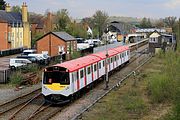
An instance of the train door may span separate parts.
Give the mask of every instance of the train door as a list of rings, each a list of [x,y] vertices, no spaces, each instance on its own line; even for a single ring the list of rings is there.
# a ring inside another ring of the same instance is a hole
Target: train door
[[[93,63],[93,68],[94,80],[98,79],[97,78],[97,63],[95,63],[94,65]]]
[[[87,85],[91,83],[92,81],[92,77],[91,66],[87,66],[89,67],[86,67],[86,75],[87,81]]]
[[[72,78],[71,76],[71,88],[73,93],[77,91],[78,90],[77,87],[77,72],[75,72],[71,73]]]
[[[100,61],[99,63],[98,61],[98,66],[99,76],[97,77],[101,77],[102,75],[102,61]]]
[[[85,68],[83,68],[79,70],[79,74],[80,82],[80,89],[84,87],[85,85],[84,76],[85,78],[84,69]]]

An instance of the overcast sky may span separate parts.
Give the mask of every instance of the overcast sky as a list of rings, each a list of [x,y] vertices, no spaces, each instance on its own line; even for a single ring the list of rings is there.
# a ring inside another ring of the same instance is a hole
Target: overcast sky
[[[98,10],[102,10],[106,12],[110,16],[119,16],[136,17],[140,18],[141,17],[162,18],[169,16],[173,16],[180,17],[180,0],[4,0],[12,6],[17,5],[22,5],[23,2],[26,2],[28,6],[28,11],[33,12],[44,14],[47,9],[48,9],[52,12],[54,12],[60,9],[68,9],[70,16],[74,18],[74,19],[93,16],[92,15]]]

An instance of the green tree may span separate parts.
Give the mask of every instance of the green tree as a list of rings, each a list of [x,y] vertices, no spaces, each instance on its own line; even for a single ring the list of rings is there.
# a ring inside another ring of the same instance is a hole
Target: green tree
[[[152,25],[150,19],[151,18],[148,18],[144,17],[140,23],[140,27],[143,28],[148,28],[152,27]]]
[[[56,13],[55,29],[57,31],[65,31],[67,27],[67,25],[71,22],[70,19],[69,14],[67,9],[60,9],[62,10],[58,10]]]
[[[67,25],[66,32],[70,34],[75,37],[79,37],[86,38],[87,36],[86,30],[84,26],[82,25],[84,24],[73,22],[71,23],[70,23]]]
[[[172,16],[168,16],[170,17],[166,17],[164,20],[165,23],[167,27],[169,27],[173,28],[175,24],[176,20],[176,17]]]
[[[21,13],[21,9],[20,6],[16,5],[17,6],[13,6],[11,9],[12,13],[13,12],[19,13],[17,12]]]
[[[99,10],[97,11],[96,12],[93,16],[94,28],[96,28],[98,31],[99,37],[102,36],[104,29],[105,28],[108,21],[107,22],[108,18],[108,14],[106,12]]]
[[[0,0],[0,10],[5,10],[5,8],[6,2],[4,0]]]

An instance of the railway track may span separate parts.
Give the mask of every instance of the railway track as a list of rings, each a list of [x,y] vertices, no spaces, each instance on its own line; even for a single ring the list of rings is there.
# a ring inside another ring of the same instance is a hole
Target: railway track
[[[37,95],[33,95],[31,94],[31,98],[29,94],[25,95],[13,100],[8,102],[1,105],[0,106],[0,116],[7,113],[8,112],[10,112],[10,116],[8,119],[10,120],[14,119],[23,120],[34,120],[41,119],[46,120],[52,117],[63,110],[63,109],[71,104],[64,106],[53,106],[55,105],[45,103],[40,93],[40,89],[33,93]],[[116,84],[103,94],[90,105],[73,118],[73,120],[76,119],[91,107],[97,102],[101,99],[112,90],[116,87],[120,86],[120,85],[125,79],[126,78],[119,80],[119,77],[115,78],[113,78],[118,80]],[[135,60],[136,54],[132,54],[132,56],[135,58],[131,59],[130,64]],[[125,77],[127,77],[133,74],[132,71]],[[11,112],[13,109],[17,109],[12,112]],[[141,50],[146,50],[146,48],[145,48]],[[32,98],[32,95],[33,96],[35,97]],[[25,97],[28,96],[30,97]],[[1,116],[0,118],[1,120]]]
[[[28,101],[33,97],[31,96],[34,96],[39,93],[40,93],[40,90],[42,89],[38,89],[30,93],[28,93],[26,94],[16,98],[10,101],[4,103],[0,105],[0,116],[18,107],[22,105]]]
[[[149,57],[134,69],[133,70],[128,73],[130,74],[128,74],[121,79],[120,80],[120,75],[115,77],[113,77],[113,79],[118,81],[117,83],[110,87],[107,91],[100,95],[100,97],[99,97],[93,102],[85,108],[79,113],[72,118],[71,120],[75,120],[79,119],[82,114],[87,111],[103,98],[105,97],[103,96],[105,96],[113,90],[117,88],[118,87],[120,87],[123,82],[124,81],[129,77],[135,73],[135,71],[136,71],[142,66],[149,61],[152,57],[153,56],[149,56]],[[135,57],[135,58],[131,60],[129,64],[133,63],[137,58],[138,57],[132,56],[134,57]]]

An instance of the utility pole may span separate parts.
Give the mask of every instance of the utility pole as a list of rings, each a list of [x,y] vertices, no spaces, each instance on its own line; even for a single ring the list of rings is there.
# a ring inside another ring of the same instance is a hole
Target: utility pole
[[[107,33],[106,44],[106,54],[105,67],[106,78],[105,81],[105,90],[107,90],[109,88],[108,83],[109,82],[108,75],[108,55],[109,57],[108,52],[107,46],[108,38],[108,30],[109,32],[108,27],[108,23],[107,25],[107,29],[106,33],[107,31],[106,35]]]

